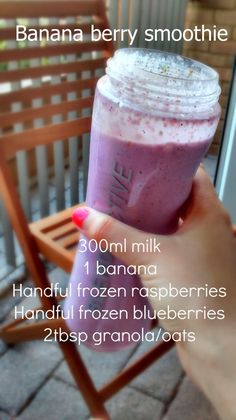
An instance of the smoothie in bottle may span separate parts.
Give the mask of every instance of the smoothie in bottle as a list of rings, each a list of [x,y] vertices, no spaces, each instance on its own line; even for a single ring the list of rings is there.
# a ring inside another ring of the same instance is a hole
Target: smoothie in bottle
[[[190,192],[194,175],[213,138],[220,117],[218,75],[214,70],[198,62],[176,55],[151,50],[133,49],[124,49],[116,52],[114,57],[108,61],[106,75],[100,79],[97,86],[93,114],[90,154],[88,185],[86,204],[123,222],[149,233],[171,234],[177,229],[180,209],[188,197]],[[122,264],[109,253],[84,251],[79,246],[71,278],[72,294],[66,301],[66,309],[73,307],[73,319],[67,321],[71,331],[86,331],[88,338],[86,344],[98,350],[117,350],[135,342],[135,332],[147,331],[151,325],[151,319],[133,319],[133,307],[142,311],[145,306],[150,309],[147,299],[136,295],[132,297],[132,288],[141,286],[138,275],[125,274],[101,275],[97,273],[97,261],[104,266]],[[78,284],[91,289],[122,288],[126,290],[125,296],[118,298],[104,298],[99,295],[94,297],[87,293],[83,296],[78,296]],[[111,319],[94,319],[92,312],[98,313],[103,311],[108,313],[114,309],[118,311],[124,308],[124,316],[117,320]],[[95,332],[106,333],[102,343],[97,344],[93,337]],[[86,319],[78,313],[81,307],[89,309]],[[131,338],[126,332],[134,333]],[[85,268],[88,263],[89,271]]]

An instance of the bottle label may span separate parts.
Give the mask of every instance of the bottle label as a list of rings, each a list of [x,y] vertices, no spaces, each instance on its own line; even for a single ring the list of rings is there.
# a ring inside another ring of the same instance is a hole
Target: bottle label
[[[111,188],[109,192],[109,207],[110,209],[109,214],[119,220],[123,222],[123,211],[127,206],[129,198],[130,191],[132,186],[133,174],[133,169],[128,169],[121,165],[116,161],[113,162],[112,177],[112,183]]]

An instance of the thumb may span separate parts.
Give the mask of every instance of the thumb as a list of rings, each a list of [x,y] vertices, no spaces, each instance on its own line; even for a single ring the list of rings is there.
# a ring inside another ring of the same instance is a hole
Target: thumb
[[[126,240],[126,247],[127,251],[125,253],[121,248],[123,247],[112,247],[112,254],[127,264],[147,264],[151,254],[140,252],[141,253],[134,252],[133,245],[135,243],[146,243],[146,240],[152,238],[156,238],[156,243],[160,243],[159,250],[162,252],[161,246],[168,241],[162,235],[158,236],[143,232],[127,225],[103,213],[101,213],[91,208],[85,207],[80,207],[74,211],[72,218],[73,221],[84,235],[88,238],[93,238],[99,243],[102,239],[106,240],[108,244],[115,243],[124,243]]]
[[[181,217],[184,222],[179,230],[182,232],[190,228],[194,225],[197,225],[201,222],[209,221],[210,218],[219,218],[219,215],[225,215],[226,212],[218,198],[212,182],[203,167],[199,167],[194,180],[191,193],[185,204],[182,209]]]

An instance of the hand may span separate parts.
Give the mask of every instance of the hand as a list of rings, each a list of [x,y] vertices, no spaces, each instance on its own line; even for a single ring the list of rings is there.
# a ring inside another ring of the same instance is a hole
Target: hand
[[[169,332],[194,331],[196,335],[196,342],[183,341],[176,344],[180,360],[186,372],[192,379],[206,394],[224,420],[236,419],[235,397],[236,393],[236,365],[235,361],[236,341],[236,241],[229,216],[217,197],[212,184],[204,170],[200,167],[194,181],[191,195],[182,211],[182,222],[177,232],[169,236],[157,235],[162,253],[146,253],[133,255],[130,251],[132,242],[145,242],[146,239],[154,236],[130,227],[108,216],[88,208],[81,208],[76,211],[73,218],[83,233],[89,238],[95,238],[98,242],[103,238],[110,242],[119,242],[126,238],[128,244],[126,253],[116,252],[116,256],[128,265],[158,265],[158,276],[148,275],[141,278],[144,286],[148,288],[167,288],[170,283],[178,289],[184,287],[207,288],[226,288],[227,297],[207,297],[202,295],[198,298],[195,293],[189,298],[173,298],[167,297],[161,301],[155,298],[150,299],[152,305],[155,310],[165,309],[169,306],[177,311],[181,309],[188,310],[195,310],[206,307],[216,311],[220,309],[224,311],[225,319],[221,320],[217,319],[212,320],[193,317],[184,320],[177,318],[173,321],[167,320],[161,321],[161,325]]]

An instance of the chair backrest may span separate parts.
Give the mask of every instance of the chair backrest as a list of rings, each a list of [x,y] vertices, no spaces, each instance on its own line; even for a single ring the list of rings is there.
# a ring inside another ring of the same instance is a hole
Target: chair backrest
[[[53,163],[56,179],[57,209],[63,209],[65,205],[63,171],[64,153],[71,168],[70,177],[73,181],[72,192],[73,197],[72,204],[78,203],[78,158],[81,151],[81,140],[83,140],[83,150],[85,150],[91,123],[91,111],[95,86],[98,79],[104,71],[106,61],[113,52],[112,42],[91,42],[91,25],[100,30],[108,27],[105,6],[103,0],[15,0],[1,1],[0,8],[0,154],[1,178],[0,187],[7,211],[16,231],[17,213],[23,217],[23,213],[19,210],[20,203],[14,192],[13,186],[16,182],[22,199],[21,203],[28,220],[32,220],[29,181],[32,168],[37,176],[38,189],[41,197],[41,216],[49,214],[48,162],[50,158]],[[26,26],[27,37],[31,32],[31,38],[20,42],[16,42],[16,25]],[[6,219],[2,222],[10,248],[14,240],[8,240],[10,233]],[[84,39],[76,41],[68,36],[69,30],[72,37],[80,28]],[[10,163],[15,173],[13,180],[5,164]],[[62,41],[55,41],[55,33],[60,33]],[[32,32],[37,33],[37,41],[32,40]],[[40,42],[40,35],[44,29],[44,36]],[[47,30],[48,39],[44,38]],[[13,260],[10,255],[9,260]]]
[[[85,91],[90,91],[94,89],[99,71],[104,68],[106,60],[112,53],[112,44],[103,41],[93,42],[89,39],[91,24],[96,28],[103,29],[108,26],[103,0],[29,0],[27,1],[1,1],[0,14],[0,19],[5,19],[6,27],[0,29],[0,40],[11,40],[14,48],[7,48],[8,44],[0,52],[0,63],[7,68],[0,72],[0,84],[14,84],[14,89],[0,95],[1,112],[0,117],[0,126],[3,137],[0,144],[1,151],[10,156],[18,150],[25,150],[60,139],[68,138],[74,135],[80,135],[89,130],[89,117],[77,118],[70,121],[67,117],[73,111],[77,113],[77,117],[81,117],[81,111],[92,107],[92,95],[81,95]],[[28,33],[34,28],[39,35],[41,29],[48,29],[48,33],[52,34],[54,29],[58,29],[61,35],[65,29],[70,29],[72,35],[74,29],[81,29],[83,33],[83,41],[73,41],[58,42],[42,40],[15,43],[16,31],[15,27],[9,27],[7,22],[8,18],[17,25],[27,21]],[[55,115],[61,115],[61,122],[57,125],[51,123]],[[44,119],[43,127],[35,127],[34,121]],[[24,130],[14,130],[17,124],[24,124]],[[37,101],[41,105],[33,107],[33,101]],[[22,87],[27,80],[30,87]],[[50,22],[50,18],[54,20],[54,24]],[[60,95],[60,100],[54,96]],[[74,100],[68,100],[70,95]],[[29,23],[33,17],[33,24]],[[33,83],[36,78],[37,83]],[[42,24],[43,19],[46,23]]]

